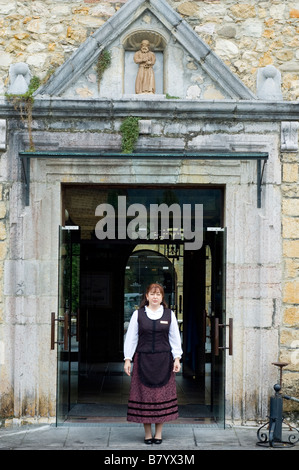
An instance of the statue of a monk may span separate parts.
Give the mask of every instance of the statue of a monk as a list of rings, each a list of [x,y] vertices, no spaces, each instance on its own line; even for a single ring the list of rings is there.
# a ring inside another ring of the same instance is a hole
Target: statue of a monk
[[[155,54],[150,51],[150,44],[148,40],[142,40],[140,50],[135,53],[134,58],[135,63],[140,65],[138,71],[135,84],[135,94],[155,94],[155,77],[153,69],[153,65],[155,64],[156,60]]]

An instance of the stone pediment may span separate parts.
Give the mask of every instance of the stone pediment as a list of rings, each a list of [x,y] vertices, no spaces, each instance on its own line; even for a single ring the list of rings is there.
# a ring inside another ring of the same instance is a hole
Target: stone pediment
[[[143,39],[148,40],[156,58],[154,69],[156,84],[155,95],[146,95],[146,98],[158,99],[166,95],[184,99],[215,100],[225,100],[229,99],[246,100],[257,99],[254,95],[193,30],[170,6],[165,0],[129,0],[120,10],[87,39],[35,94],[66,98],[89,99],[98,98],[117,99],[129,97],[135,99],[145,95],[135,95],[135,81],[139,66],[134,61],[134,55]],[[99,56],[105,50],[110,52],[111,63],[99,83],[97,72],[97,64]]]

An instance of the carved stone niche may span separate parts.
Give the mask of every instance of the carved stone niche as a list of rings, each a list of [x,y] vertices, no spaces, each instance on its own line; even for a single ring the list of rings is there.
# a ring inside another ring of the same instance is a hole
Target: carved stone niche
[[[166,45],[166,40],[159,32],[148,30],[138,30],[130,33],[123,41],[124,53],[124,94],[131,95],[135,94],[135,82],[138,71],[138,66],[134,61],[134,55],[140,48],[142,40],[148,40],[150,44],[150,50],[156,55],[156,62],[153,68],[155,74],[156,90],[156,95],[160,95],[164,93],[164,52]]]

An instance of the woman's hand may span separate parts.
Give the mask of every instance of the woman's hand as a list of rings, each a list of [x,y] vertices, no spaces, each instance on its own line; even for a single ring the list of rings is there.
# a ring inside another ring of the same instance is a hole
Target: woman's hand
[[[175,358],[173,368],[173,372],[177,373],[178,372],[180,371],[181,367],[180,360],[179,358]]]
[[[126,359],[124,365],[124,369],[125,373],[129,376],[131,375],[131,363],[130,359]]]

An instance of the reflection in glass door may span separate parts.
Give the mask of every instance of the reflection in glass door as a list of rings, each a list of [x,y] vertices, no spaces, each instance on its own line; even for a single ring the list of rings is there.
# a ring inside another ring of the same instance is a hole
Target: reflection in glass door
[[[124,304],[124,322],[126,326],[129,321],[134,310],[138,309],[144,294],[148,285],[154,282],[161,284],[164,288],[165,294],[165,299],[170,308],[176,311],[176,271],[172,262],[160,252],[154,249],[160,247],[153,245],[147,245],[146,249],[135,249],[129,258],[126,266],[125,275]]]

